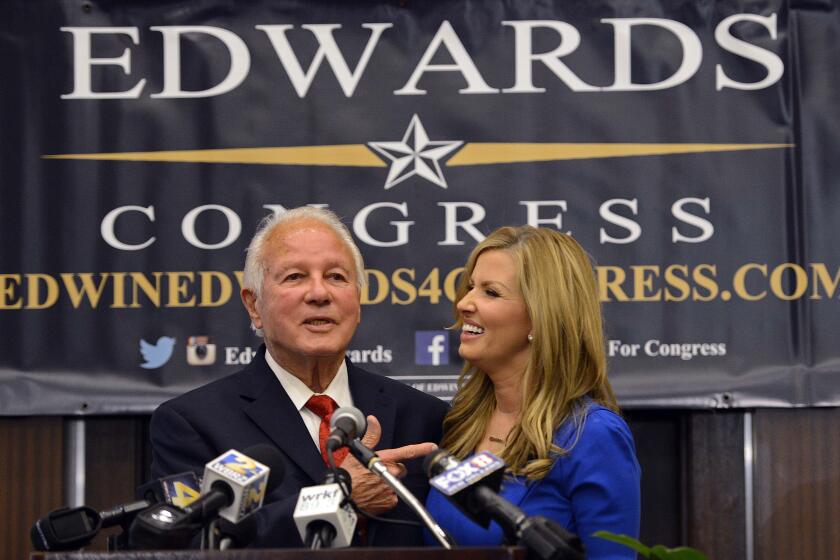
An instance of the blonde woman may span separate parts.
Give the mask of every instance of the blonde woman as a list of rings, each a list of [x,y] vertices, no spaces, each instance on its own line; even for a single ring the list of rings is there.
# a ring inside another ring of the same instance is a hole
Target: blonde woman
[[[457,393],[444,423],[442,446],[461,459],[486,449],[505,460],[508,471],[500,494],[530,515],[544,515],[582,537],[590,559],[635,558],[634,551],[592,536],[598,529],[637,536],[640,516],[639,467],[630,430],[621,417],[607,376],[601,313],[592,266],[581,246],[569,236],[553,230],[526,226],[499,228],[477,246],[469,257],[456,297],[456,327],[461,328],[459,353],[465,362]],[[467,519],[439,493],[431,491],[427,509],[461,546],[499,545],[503,540],[502,530],[494,523],[487,531]]]

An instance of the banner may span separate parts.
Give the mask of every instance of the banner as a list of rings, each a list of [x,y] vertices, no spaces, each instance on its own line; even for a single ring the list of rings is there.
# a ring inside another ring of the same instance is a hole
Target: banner
[[[451,307],[457,279],[472,247],[498,226],[530,223],[571,233],[594,258],[605,317],[610,377],[623,407],[823,406],[840,404],[839,288],[837,131],[840,127],[835,38],[840,30],[837,7],[831,2],[633,2],[602,0],[580,3],[420,2],[68,2],[8,1],[0,26],[0,414],[140,413],[177,394],[235,371],[250,361],[259,345],[239,299],[245,248],[262,216],[302,205],[324,205],[343,217],[364,254],[368,284],[362,296],[362,323],[347,353],[357,365],[450,399],[461,365]]]

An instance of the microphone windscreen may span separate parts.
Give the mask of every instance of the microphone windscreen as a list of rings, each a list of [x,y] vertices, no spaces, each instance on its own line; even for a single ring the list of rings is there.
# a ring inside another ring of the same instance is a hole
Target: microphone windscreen
[[[349,439],[363,436],[367,428],[367,421],[365,415],[357,408],[350,406],[336,408],[332,415],[330,425],[330,429],[341,428],[346,434]]]
[[[31,541],[35,549],[41,551],[58,551],[75,550],[89,544],[101,528],[101,520],[97,511],[85,506],[71,508],[61,508],[50,513],[45,517],[36,521],[30,532]]]

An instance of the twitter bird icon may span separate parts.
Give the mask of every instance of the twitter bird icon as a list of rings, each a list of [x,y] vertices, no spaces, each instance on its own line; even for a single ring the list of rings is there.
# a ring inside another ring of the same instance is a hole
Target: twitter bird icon
[[[140,342],[140,352],[144,361],[141,365],[142,368],[149,369],[153,369],[161,367],[171,358],[176,340],[175,338],[163,336],[157,339],[157,343],[153,345],[142,339]]]

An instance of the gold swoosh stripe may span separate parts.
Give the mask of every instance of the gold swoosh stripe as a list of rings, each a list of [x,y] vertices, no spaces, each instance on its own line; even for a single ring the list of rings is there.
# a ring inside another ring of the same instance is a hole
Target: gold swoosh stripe
[[[736,151],[789,148],[794,144],[644,144],[622,143],[468,143],[447,162],[446,166],[456,166],[584,159]],[[387,167],[385,163],[363,144],[342,145],[216,149],[196,150],[43,155],[47,159],[177,162],[188,163],[212,163],[376,167]]]
[[[172,151],[72,154],[45,155],[41,157],[49,159],[137,161],[245,164],[338,166],[371,167],[386,167],[386,164],[363,144],[348,145],[305,146],[291,147],[217,149]]]
[[[644,144],[622,143],[469,143],[447,162],[447,166],[473,165],[583,159],[698,153],[787,148],[794,144]]]

